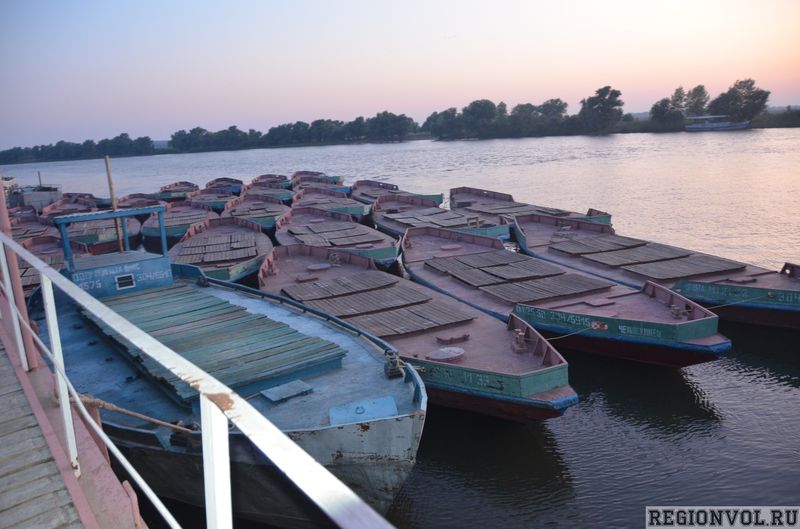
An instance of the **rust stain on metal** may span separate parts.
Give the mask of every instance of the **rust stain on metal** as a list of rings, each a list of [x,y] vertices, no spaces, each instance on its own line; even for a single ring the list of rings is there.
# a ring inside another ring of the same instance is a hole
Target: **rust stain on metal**
[[[229,393],[211,393],[204,395],[215,404],[223,411],[228,411],[234,406],[234,402]]]
[[[367,423],[359,423],[358,426],[362,432],[365,432],[369,430],[370,429],[370,425]]]

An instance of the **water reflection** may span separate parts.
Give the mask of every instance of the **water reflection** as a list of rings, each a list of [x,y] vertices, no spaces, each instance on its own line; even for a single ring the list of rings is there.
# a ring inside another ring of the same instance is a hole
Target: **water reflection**
[[[749,325],[721,322],[720,331],[733,341],[733,350],[729,355],[728,367],[755,379],[760,379],[794,388],[800,388],[800,363],[798,363],[798,351],[800,351],[800,332],[780,329],[768,329]]]
[[[565,351],[565,355],[570,364],[570,382],[582,401],[604,400],[606,412],[634,425],[653,428],[665,435],[690,431],[694,433],[710,433],[722,418],[720,414],[703,390],[700,384],[689,378],[684,371],[631,363],[602,357]]]
[[[537,526],[537,520],[551,518],[575,498],[571,477],[552,433],[542,424],[522,425],[469,413],[431,406],[417,464],[389,513],[388,519],[400,527],[408,528],[423,527],[514,527]]]

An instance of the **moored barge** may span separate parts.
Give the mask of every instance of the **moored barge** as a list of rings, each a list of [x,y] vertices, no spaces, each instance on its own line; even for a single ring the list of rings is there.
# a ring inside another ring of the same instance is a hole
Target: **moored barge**
[[[181,240],[169,250],[169,256],[172,263],[197,266],[209,277],[226,281],[237,281],[244,280],[256,273],[272,251],[273,247],[269,237],[263,233],[260,225],[245,219],[229,217],[204,220],[192,225]]]
[[[329,189],[310,186],[302,189],[296,193],[293,200],[292,207],[311,207],[328,211],[343,213],[350,215],[355,221],[360,222],[369,216],[371,209],[370,205],[359,202],[348,197],[345,193]]]
[[[410,196],[432,201],[439,205],[443,202],[443,194],[420,194],[402,190],[395,184],[373,180],[357,180],[351,188],[351,197],[356,200],[368,204],[373,204],[377,198],[388,196]]]
[[[201,203],[185,201],[174,201],[165,204],[164,219],[164,228],[169,249],[182,239],[191,225],[205,220],[219,218],[218,214],[212,210],[210,206]],[[150,251],[159,251],[161,247],[161,230],[157,213],[152,213],[142,225],[143,245]]]
[[[707,306],[725,320],[796,330],[800,329],[800,266],[787,262],[779,272],[761,267],[677,247],[635,238],[618,236],[611,226],[596,225],[578,220],[552,218],[535,215],[518,216],[512,225],[521,249],[525,253],[554,261],[579,270],[635,287],[639,287],[649,281],[663,285],[688,298]]]
[[[275,237],[279,245],[306,244],[312,246],[336,248],[372,259],[383,268],[389,268],[395,264],[400,252],[399,241],[390,236],[356,222],[347,214],[310,208],[294,208],[277,221]]]
[[[301,447],[381,513],[386,511],[414,464],[425,418],[426,398],[424,386],[412,367],[400,365],[392,348],[379,340],[357,336],[345,322],[322,316],[291,301],[204,277],[198,268],[186,265],[170,266],[167,256],[143,252],[127,252],[79,258],[67,251],[68,276],[114,311],[235,391]],[[67,300],[57,297],[59,324],[68,375],[78,391],[139,415],[128,415],[106,410],[101,411],[104,430],[160,496],[203,506],[203,463],[198,400],[195,391],[124,338]],[[276,467],[235,428],[229,432],[233,511],[237,516],[284,527],[325,527],[330,526]],[[99,212],[103,221],[126,212]],[[150,207],[137,213],[157,211]]]
[[[200,189],[198,185],[188,181],[178,181],[161,187],[157,195],[160,200],[167,202],[182,200],[186,199],[188,194]]]
[[[435,291],[388,273],[377,271],[372,260],[332,248],[293,245],[275,248],[272,266],[263,268],[259,275],[260,289],[274,294],[283,295],[328,314],[336,316],[366,332],[384,339],[397,349],[402,359],[418,368],[433,403],[521,422],[525,422],[559,416],[570,406],[577,402],[577,396],[569,385],[567,363],[554,348],[526,322],[514,316],[505,324],[474,308]]]
[[[662,286],[648,282],[639,290],[505,249],[499,239],[428,227],[409,229],[403,239],[404,265],[412,279],[448,294],[505,321],[512,313],[528,322],[544,335],[557,340],[560,347],[645,363],[674,367],[682,367],[716,359],[731,348],[730,341],[717,332],[718,317],[705,308]]]

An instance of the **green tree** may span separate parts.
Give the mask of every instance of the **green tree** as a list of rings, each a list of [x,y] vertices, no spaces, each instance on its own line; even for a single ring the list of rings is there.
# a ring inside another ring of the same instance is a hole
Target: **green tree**
[[[509,133],[509,117],[506,103],[501,101],[497,106],[494,120],[492,128],[492,137],[508,137]]]
[[[581,109],[578,115],[582,122],[585,131],[592,134],[603,133],[607,133],[622,117],[622,107],[625,103],[620,99],[621,91],[613,89],[609,86],[605,86],[597,89],[595,95],[585,99],[581,100]]]
[[[695,116],[704,115],[709,101],[709,96],[704,85],[700,84],[691,89],[686,95],[685,106],[684,111],[686,116]]]
[[[563,120],[566,115],[568,104],[559,98],[550,99],[541,104],[538,108],[540,115],[551,123]]]
[[[515,106],[512,110],[509,119],[510,131],[513,136],[518,137],[526,137],[534,135],[540,116],[539,110],[537,106],[530,103],[523,103]]]
[[[650,110],[650,116],[651,120],[662,125],[674,125],[683,121],[683,114],[679,109],[675,107],[671,98],[663,98],[653,105]]]
[[[749,121],[765,110],[770,92],[756,87],[754,79],[745,79],[736,81],[727,91],[722,93],[709,103],[708,108],[709,113],[728,116],[735,121]]]
[[[462,117],[456,108],[452,107],[436,114],[435,119],[429,124],[431,134],[440,139],[457,139],[462,138],[464,134]]]
[[[343,128],[344,139],[348,141],[355,141],[360,140],[366,136],[366,128],[365,119],[360,116],[352,121],[345,124]]]
[[[491,136],[493,129],[493,123],[495,119],[497,110],[496,105],[490,100],[484,99],[474,101],[462,109],[462,119],[465,132],[468,137],[486,138]]]
[[[673,109],[683,113],[685,108],[686,102],[686,93],[682,86],[678,86],[670,98],[670,104]]]

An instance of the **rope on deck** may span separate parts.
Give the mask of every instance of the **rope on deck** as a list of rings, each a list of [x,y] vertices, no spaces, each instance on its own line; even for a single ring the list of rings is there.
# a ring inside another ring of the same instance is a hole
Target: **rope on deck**
[[[151,417],[120,407],[106,401],[85,395],[81,395],[80,400],[85,405],[104,409],[108,411],[112,411],[127,415],[162,426],[186,433],[196,433],[196,431],[188,428]]]
[[[707,307],[707,309],[711,310],[724,307],[735,305],[748,302],[753,301],[767,297],[768,296],[762,295],[754,297],[729,303],[723,304]]]
[[[547,341],[553,341],[572,336],[592,329],[592,327],[588,327],[586,328],[580,329],[574,332],[562,335],[549,338],[546,338]]]

